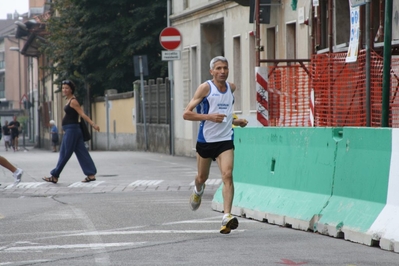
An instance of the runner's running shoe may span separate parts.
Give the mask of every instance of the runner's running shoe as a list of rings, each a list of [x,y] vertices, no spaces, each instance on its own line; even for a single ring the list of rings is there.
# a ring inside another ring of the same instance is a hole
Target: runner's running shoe
[[[17,168],[17,169],[13,174],[14,180],[15,180],[14,184],[17,185],[19,183],[20,183],[23,172],[23,170],[19,168]]]
[[[192,195],[190,197],[190,206],[193,211],[197,210],[200,207],[202,195],[203,195],[205,187],[205,184],[203,184],[202,187],[202,189],[200,193],[197,193],[195,187],[194,188]]]
[[[232,231],[230,230],[235,230],[238,226],[239,224],[238,219],[230,214],[225,214],[222,219],[222,225],[220,231],[221,234],[228,234]]]

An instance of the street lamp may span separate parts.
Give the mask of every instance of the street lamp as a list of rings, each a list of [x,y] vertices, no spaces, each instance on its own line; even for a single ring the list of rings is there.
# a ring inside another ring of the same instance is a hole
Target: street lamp
[[[20,51],[19,47],[9,47],[10,51],[17,51],[19,53],[18,56],[18,65],[19,81],[19,108],[21,112],[21,102],[22,98],[21,91],[21,76],[20,59]]]

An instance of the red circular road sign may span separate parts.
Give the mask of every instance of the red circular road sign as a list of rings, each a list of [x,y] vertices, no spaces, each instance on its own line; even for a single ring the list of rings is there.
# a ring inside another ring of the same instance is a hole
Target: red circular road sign
[[[168,50],[173,50],[177,48],[181,43],[182,36],[178,29],[177,29],[173,27],[166,27],[168,28],[164,28],[160,34],[159,40],[160,38],[160,43],[162,46],[164,48]]]

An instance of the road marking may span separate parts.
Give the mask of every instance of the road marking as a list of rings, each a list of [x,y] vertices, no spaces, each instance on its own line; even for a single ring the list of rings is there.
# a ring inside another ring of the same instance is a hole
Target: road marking
[[[83,182],[77,182],[73,183],[67,187],[96,187],[101,184],[105,182],[106,181],[92,181],[90,182],[85,183]]]
[[[43,263],[50,262],[49,260],[32,260],[28,261],[19,261],[20,265],[30,265],[39,263]],[[15,262],[0,262],[0,266],[7,265],[15,265]]]
[[[117,231],[97,232],[99,231],[93,232],[88,232],[76,234],[68,235],[71,236],[85,236],[96,235],[100,236],[119,235],[134,235],[155,234],[213,234],[215,233],[220,234],[220,230],[144,230],[142,231]],[[243,232],[247,230],[245,230],[234,230],[234,232]]]
[[[133,246],[142,245],[146,243],[147,242],[128,242],[124,243],[91,243],[83,244],[61,245],[57,245],[35,246],[30,246],[12,247],[6,248],[8,247],[0,247],[0,250],[5,251],[11,252],[20,251],[33,251],[63,249],[101,249],[113,247],[120,247]]]
[[[15,184],[7,185],[9,186],[5,187],[5,189],[16,188],[36,188],[45,183],[47,182],[22,182],[16,185],[18,186],[13,185]]]
[[[164,181],[165,180],[138,180],[128,185],[129,187],[136,186],[156,186]]]
[[[207,185],[218,185],[222,183],[222,180],[220,179],[209,179],[204,183]],[[194,181],[190,183],[190,186],[194,186],[195,185],[195,181]]]
[[[276,262],[279,264],[287,265],[296,266],[308,264],[307,262],[300,262],[298,263],[288,259],[281,259],[282,262]]]
[[[215,223],[221,223],[221,216],[214,216],[216,217],[211,217],[202,219],[194,220],[189,220],[172,222],[164,223],[161,225],[166,225],[185,224],[199,224],[204,223],[202,224]],[[243,218],[237,217],[239,221],[239,223],[259,223],[259,221],[251,220]]]
[[[167,225],[184,224],[205,224],[216,223],[220,224],[221,222],[221,217],[218,217],[218,220],[210,221],[193,220],[187,221],[181,221],[175,222],[165,223],[162,225]],[[249,220],[242,218],[244,219],[239,219],[239,223],[253,223],[258,222],[260,221]]]
[[[102,264],[106,265],[110,265],[110,260],[109,255],[102,242],[102,238],[97,235],[99,234],[93,234],[89,239],[89,243],[97,243],[98,247],[91,247],[89,248],[95,249],[99,249],[100,251],[99,253],[94,255],[94,259],[96,263],[96,265]],[[82,226],[86,227],[90,232],[94,233],[98,233],[94,224],[91,220],[89,216],[82,210],[81,209],[70,206],[70,207],[75,214],[75,215],[78,219],[82,221]]]

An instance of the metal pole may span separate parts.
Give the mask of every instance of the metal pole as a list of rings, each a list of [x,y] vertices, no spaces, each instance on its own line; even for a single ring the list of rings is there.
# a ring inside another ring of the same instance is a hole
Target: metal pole
[[[23,147],[24,151],[27,151],[25,144],[25,133],[26,129],[25,131],[26,125],[26,120],[25,122],[24,120],[22,129],[23,139]]]
[[[366,51],[366,82],[366,126],[369,127],[371,126],[371,90],[370,69],[371,60],[370,49],[370,0],[366,0],[366,21],[365,25],[366,25],[365,33],[366,41],[365,45]]]
[[[33,81],[30,77],[29,79],[29,97],[28,97],[30,105],[28,106],[29,108],[28,112],[29,116],[28,123],[28,137],[30,142],[32,142],[32,121],[31,123],[32,116],[31,111],[32,99],[32,87]],[[28,72],[28,77],[31,76],[32,68],[32,61],[33,61],[32,57],[29,57]]]
[[[175,146],[174,137],[174,87],[173,66],[173,61],[168,61],[168,77],[170,85],[170,95],[171,99],[170,112],[170,152],[171,155],[175,155],[175,151],[174,150]],[[171,0],[168,0],[167,5],[167,25],[169,28],[170,24],[170,19],[169,17],[171,9]]]
[[[142,56],[139,56],[140,75],[141,87],[142,105],[143,119],[144,127],[145,145],[145,151],[149,150],[148,149],[147,129],[146,122],[145,102],[144,84],[143,73],[143,69]]]
[[[385,5],[385,11],[384,34],[384,40],[383,63],[383,77],[382,100],[382,108],[381,127],[389,127],[389,111],[390,89],[390,79],[391,57],[391,52],[392,30],[392,18],[393,0],[386,0]]]
[[[107,152],[109,149],[109,136],[110,132],[109,127],[109,107],[108,94],[105,95],[106,112],[106,123],[107,139]]]
[[[21,59],[20,52],[21,54],[20,47],[20,39],[18,39],[18,63],[19,79],[19,106],[20,114],[22,109],[21,104],[22,97],[21,90],[21,70],[20,65],[21,65],[20,61]]]
[[[256,58],[255,59],[255,66],[258,67],[260,66],[260,25],[259,19],[260,5],[260,0],[255,0],[255,9],[254,7],[255,13],[255,44],[256,42],[255,54]]]

